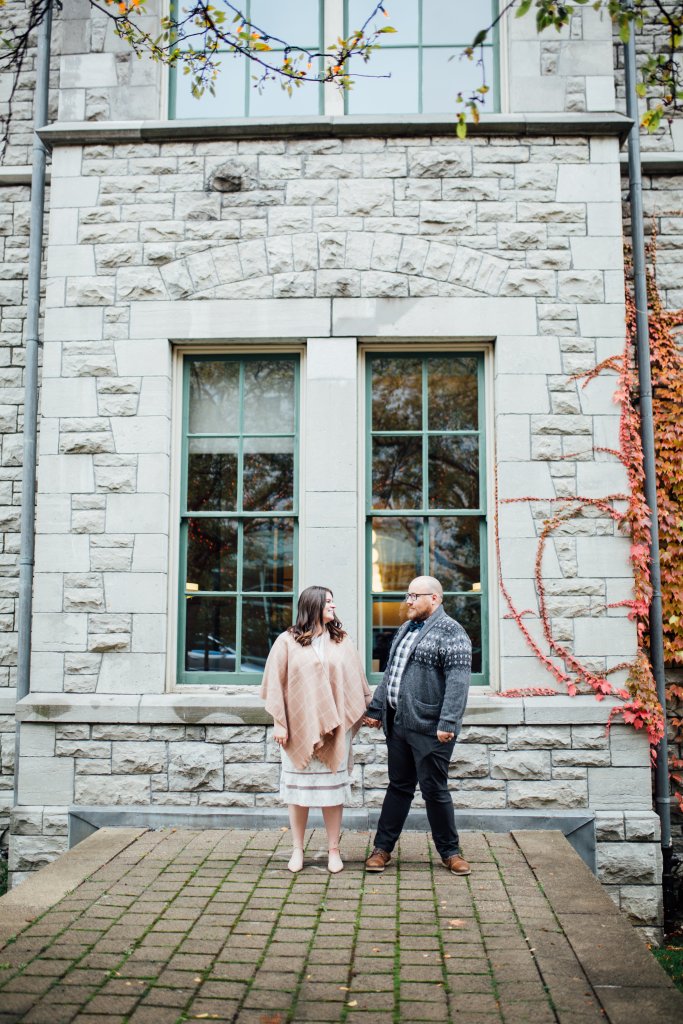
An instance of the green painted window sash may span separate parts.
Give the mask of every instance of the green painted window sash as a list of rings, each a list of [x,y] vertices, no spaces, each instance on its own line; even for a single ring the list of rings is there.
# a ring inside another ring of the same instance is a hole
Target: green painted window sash
[[[367,427],[365,448],[366,454],[365,482],[366,492],[365,571],[366,591],[366,672],[371,685],[381,681],[382,672],[372,672],[373,634],[373,597],[401,598],[405,591],[385,591],[378,593],[372,592],[372,527],[374,518],[401,517],[423,517],[423,572],[429,575],[429,518],[446,517],[476,517],[480,519],[479,537],[480,549],[480,591],[482,658],[482,671],[472,674],[472,685],[488,685],[490,680],[488,632],[489,575],[487,537],[485,375],[484,353],[480,351],[456,350],[446,351],[439,349],[418,354],[422,364],[422,412],[423,424],[428,422],[428,409],[427,360],[432,355],[442,358],[468,356],[477,358],[477,387],[478,429],[457,431],[372,431],[372,363],[374,359],[396,358],[401,357],[417,359],[418,353],[401,351],[372,351],[367,354],[365,374],[366,416]],[[385,510],[372,508],[372,439],[376,436],[422,436],[422,496],[428,495],[428,437],[442,435],[479,436],[479,482],[480,506],[475,509],[436,509],[421,507],[413,509]],[[444,591],[444,597],[471,597],[471,591]]]
[[[239,387],[240,402],[239,421],[243,426],[243,384],[245,363],[268,359],[266,352],[252,355],[225,354],[186,355],[183,364],[182,458],[180,506],[180,528],[178,596],[177,685],[219,685],[240,684],[261,685],[261,672],[187,672],[185,668],[187,533],[188,518],[235,520],[238,524],[237,581],[242,582],[243,566],[243,532],[240,523],[249,518],[270,518],[291,521],[293,525],[293,592],[232,590],[226,591],[193,591],[191,596],[232,597],[237,598],[236,625],[236,665],[241,662],[242,632],[242,610],[244,598],[256,599],[263,597],[291,598],[293,607],[298,588],[298,510],[299,470],[300,360],[298,355],[285,353],[270,357],[274,361],[289,361],[294,367],[295,431],[282,433],[229,432],[225,434],[189,432],[189,405],[190,367],[193,362],[210,361],[238,362],[240,368]],[[238,508],[242,505],[243,489],[242,472],[244,439],[254,437],[292,437],[294,441],[293,473],[294,477],[293,508],[286,511],[224,511],[190,512],[187,507],[188,440],[197,437],[226,437],[238,439],[238,485],[237,502]]]

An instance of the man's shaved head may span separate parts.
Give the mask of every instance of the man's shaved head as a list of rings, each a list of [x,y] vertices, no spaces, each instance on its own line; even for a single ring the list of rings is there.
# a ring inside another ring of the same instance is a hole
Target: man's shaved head
[[[435,578],[431,576],[421,576],[412,580],[409,586],[409,592],[430,592],[438,596],[440,603],[443,599],[443,588],[440,582]]]

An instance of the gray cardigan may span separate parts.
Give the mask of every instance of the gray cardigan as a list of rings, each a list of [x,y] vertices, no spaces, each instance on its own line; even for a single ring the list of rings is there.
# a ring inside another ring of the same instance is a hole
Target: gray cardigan
[[[412,647],[400,684],[396,717],[397,724],[423,734],[436,735],[436,731],[459,733],[464,713],[470,681],[471,665],[471,643],[464,629],[440,607],[425,622],[417,641]],[[366,713],[368,717],[380,720],[387,731],[387,706],[386,695],[390,666],[397,644],[407,631],[409,623],[405,623],[394,636],[383,680],[378,684]]]

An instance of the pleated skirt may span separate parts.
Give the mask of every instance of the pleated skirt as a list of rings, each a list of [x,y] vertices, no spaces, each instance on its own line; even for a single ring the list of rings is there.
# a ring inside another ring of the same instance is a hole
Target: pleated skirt
[[[351,796],[351,780],[347,767],[352,735],[350,731],[346,733],[346,755],[342,769],[336,772],[332,771],[314,756],[305,769],[299,769],[294,765],[284,749],[281,749],[282,764],[280,782],[280,796],[284,803],[317,808],[349,803]]]

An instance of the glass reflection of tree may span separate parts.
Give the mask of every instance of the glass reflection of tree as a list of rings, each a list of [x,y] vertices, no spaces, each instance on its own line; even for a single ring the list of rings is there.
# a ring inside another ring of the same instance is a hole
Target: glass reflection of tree
[[[293,429],[293,392],[294,370],[292,364],[259,361],[245,365],[245,428],[247,432],[287,432]]]
[[[239,373],[238,366],[223,362],[197,361],[190,363],[190,432],[233,433],[237,426],[236,410]],[[195,416],[200,419],[199,430],[196,429]],[[207,404],[210,410],[207,416],[206,408]]]
[[[421,361],[411,359],[392,359],[374,359],[372,375],[372,429],[380,431],[405,430],[421,430],[422,409],[421,386]]]
[[[244,460],[243,491],[243,506],[245,510],[256,511],[274,511],[291,509],[293,497],[293,457],[291,453],[265,452],[245,453]]]
[[[477,363],[473,357],[448,358],[428,358],[428,388],[429,430],[465,430],[477,428],[478,414]]]
[[[472,508],[478,506],[479,476],[478,440],[476,436],[460,435],[435,438],[430,438],[429,451],[429,476],[430,506],[438,508]]]
[[[474,518],[450,519],[431,519],[430,524],[430,538],[432,573],[440,579],[446,590],[473,590],[475,585],[480,583],[480,563],[479,520]]]

